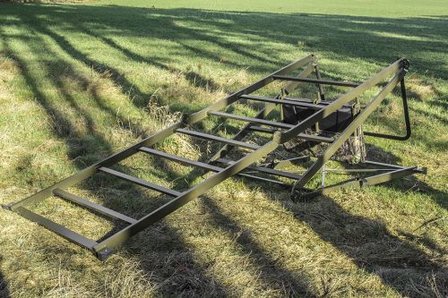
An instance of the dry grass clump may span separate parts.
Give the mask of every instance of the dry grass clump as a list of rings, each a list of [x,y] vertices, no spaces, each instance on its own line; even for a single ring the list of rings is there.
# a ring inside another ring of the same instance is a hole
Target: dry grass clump
[[[409,96],[414,98],[418,100],[430,100],[432,99],[436,96],[437,92],[433,86],[429,84],[427,84],[416,76],[414,76],[408,80],[406,85],[407,87],[407,92]]]
[[[167,103],[172,100],[179,104],[180,103],[185,104],[186,109],[189,105],[197,106],[204,106],[209,103],[214,98],[221,98],[225,96],[225,92],[221,86],[214,82],[205,78],[193,71],[189,71],[185,72],[181,71],[175,71],[177,72],[165,74],[166,78],[158,89],[151,96],[155,101]]]

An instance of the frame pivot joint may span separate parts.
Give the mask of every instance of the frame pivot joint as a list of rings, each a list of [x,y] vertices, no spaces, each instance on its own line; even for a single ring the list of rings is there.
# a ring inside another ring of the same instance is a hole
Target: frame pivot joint
[[[100,261],[105,261],[113,252],[113,250],[109,248],[106,248],[99,251],[95,251],[97,252],[95,253],[98,259],[102,260]]]
[[[425,174],[426,176],[427,172],[427,167],[416,167],[415,170],[415,172],[422,173],[420,174]]]
[[[401,67],[405,70],[403,71],[408,72],[410,65],[410,63],[408,59],[404,58],[402,58],[401,65]]]
[[[368,184],[368,180],[364,178],[361,178],[357,181],[359,181],[359,184],[360,188],[366,187]]]

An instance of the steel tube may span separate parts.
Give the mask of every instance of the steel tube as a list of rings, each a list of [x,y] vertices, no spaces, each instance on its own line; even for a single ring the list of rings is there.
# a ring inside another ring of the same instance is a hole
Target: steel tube
[[[288,76],[278,75],[273,75],[274,79],[279,80],[293,81],[302,82],[313,83],[325,85],[330,85],[348,87],[357,87],[361,84],[358,83],[350,82],[335,81],[329,80],[323,80],[307,78],[300,78]]]
[[[56,189],[52,191],[54,195],[85,208],[92,210],[98,213],[108,217],[121,220],[132,224],[133,223],[137,222],[137,220],[115,211],[106,207],[100,205],[79,197],[73,194],[67,192],[61,189]]]
[[[87,238],[69,229],[46,218],[23,207],[17,207],[16,212],[25,218],[34,222],[57,234],[70,241],[88,249],[92,250],[94,246],[98,244],[97,242]]]
[[[181,207],[193,199],[203,194],[224,180],[238,173],[242,170],[249,166],[258,159],[276,149],[279,143],[271,141],[256,151],[250,153],[234,164],[231,165],[198,184],[178,197],[145,216],[136,223],[129,226],[106,239],[94,247],[95,250],[100,258],[105,257],[111,253],[111,249],[121,244],[133,235],[137,233]]]
[[[281,75],[286,74],[306,65],[314,61],[316,56],[310,55],[302,59],[296,61],[286,66],[264,78],[249,86],[224,98],[205,108],[191,115],[187,120],[187,124],[192,124],[198,122],[207,117],[208,112],[216,111],[220,110],[239,99],[240,95],[251,93],[261,88],[274,81],[273,75]]]
[[[284,171],[281,171],[270,168],[253,166],[251,166],[247,167],[248,170],[252,170],[267,174],[283,177],[291,179],[297,180],[301,178],[301,176],[296,174]],[[230,165],[235,163],[235,161],[230,160],[223,158],[217,160],[217,162],[224,163],[222,164]]]
[[[411,126],[409,112],[407,97],[404,78],[403,78],[401,82],[400,83],[402,98],[403,112],[406,131],[407,132],[403,135],[394,135],[379,133],[364,131],[364,135],[371,136],[381,138],[396,140],[405,141],[403,140],[408,140],[411,136]]]
[[[178,129],[177,132],[199,138],[217,141],[223,143],[225,143],[244,148],[255,150],[259,148],[260,148],[260,146],[243,142],[216,136],[200,132],[184,129]]]
[[[126,174],[106,167],[102,167],[98,170],[105,173],[115,176],[119,178],[139,185],[147,188],[152,189],[165,194],[170,195],[175,197],[180,195],[182,193],[177,191],[169,189],[159,185],[154,184],[139,178],[132,176]]]
[[[333,137],[325,137],[317,135],[311,135],[300,133],[297,137],[310,141],[319,142],[331,143],[335,140],[334,139]],[[254,131],[266,133],[270,133],[270,134],[274,133],[279,130],[277,130],[272,128],[268,128],[256,126],[251,126],[250,129]]]
[[[195,161],[187,159],[151,148],[144,147],[140,149],[143,152],[154,155],[184,164],[201,168],[207,170],[211,171],[216,172],[222,171],[224,168],[208,164],[203,162]],[[285,184],[280,181],[270,179],[249,174],[240,172],[236,175],[243,177],[266,182],[284,185]]]
[[[275,127],[284,128],[288,129],[293,127],[295,126],[290,124],[279,122],[275,122],[267,120],[256,118],[237,115],[228,113],[220,112],[212,112],[208,114],[212,115],[227,118],[241,121],[259,124]]]
[[[240,97],[240,98],[252,100],[277,104],[288,105],[300,107],[304,107],[319,110],[326,106],[323,106],[318,104],[314,104],[309,102],[304,102],[298,101],[301,99],[293,100],[289,100],[285,97],[284,99],[277,99],[263,96],[251,95],[244,95]]]

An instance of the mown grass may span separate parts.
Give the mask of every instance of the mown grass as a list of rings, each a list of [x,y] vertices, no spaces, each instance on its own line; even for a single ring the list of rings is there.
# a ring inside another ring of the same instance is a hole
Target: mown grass
[[[427,166],[428,174],[367,189],[348,189],[298,205],[289,204],[288,191],[232,178],[134,238],[121,250],[103,263],[97,261],[91,254],[10,212],[0,210],[0,295],[21,297],[40,296],[107,296],[120,297],[182,295],[219,296],[446,296],[448,285],[447,259],[448,136],[448,54],[448,5],[441,1],[331,1],[289,1],[225,2],[190,0],[188,4],[178,1],[131,1],[105,1],[80,5],[26,5],[0,4],[0,204],[19,200],[59,180],[173,122],[182,113],[193,112],[295,59],[313,52],[320,56],[325,78],[362,80],[400,56],[408,57],[412,64],[408,82],[414,136],[406,143],[369,139],[371,156],[399,164]],[[135,217],[167,199],[103,176],[91,179],[73,192]],[[34,210],[95,238],[115,225],[58,200],[48,200]],[[190,169],[138,156],[120,165],[120,169],[167,186],[186,187]],[[404,125],[387,117],[400,115],[399,103],[392,99],[392,104],[368,124],[370,129],[398,132]],[[163,148],[190,157],[198,155],[200,145],[178,137],[162,144]]]

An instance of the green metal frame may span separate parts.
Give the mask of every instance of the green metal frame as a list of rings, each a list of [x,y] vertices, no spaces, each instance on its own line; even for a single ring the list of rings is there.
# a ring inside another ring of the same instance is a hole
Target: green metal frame
[[[397,85],[401,82],[407,132],[404,137],[368,133],[373,136],[400,139],[407,139],[410,134],[409,117],[404,85],[404,79],[408,66],[407,59],[399,59],[363,83],[339,82],[321,79],[316,56],[310,55],[286,66],[253,84],[230,95],[166,128],[134,145],[103,160],[21,201],[4,206],[26,218],[37,223],[71,241],[94,252],[98,258],[104,259],[111,254],[113,250],[135,234],[168,215],[228,178],[236,175],[251,179],[293,187],[294,192],[304,188],[305,184],[315,175],[337,150],[371,114]],[[64,190],[90,177],[99,172],[114,176],[160,192],[173,197],[169,202],[139,219],[135,219],[71,194]],[[139,152],[145,153],[214,172],[212,176],[188,190],[181,192],[163,187],[152,183],[114,170],[109,167]],[[56,196],[108,217],[122,221],[129,224],[119,231],[98,242],[87,238],[72,231],[29,210],[25,207],[37,203],[51,196]],[[284,143],[298,137],[308,141],[330,143],[329,147],[303,175],[266,167],[254,166],[253,164],[275,150]],[[305,131],[364,93],[368,89],[392,77],[381,90],[356,116],[349,126],[334,139],[316,134],[307,134]],[[186,134],[198,138],[219,142],[225,144],[206,162],[193,161],[151,148],[156,144],[176,133]],[[191,125],[204,120],[210,116],[247,122],[232,140],[188,129]],[[264,119],[278,106],[283,104],[294,105],[310,108],[316,110],[311,116],[295,125],[273,121]],[[384,171],[380,174],[359,180],[347,181],[344,185],[358,184],[362,186],[383,182],[422,171],[416,167],[402,167],[390,165],[381,165]],[[254,117],[245,117],[222,112],[226,107],[238,101],[255,101],[264,103],[264,108]],[[304,83],[316,84],[318,88],[319,100],[315,102],[287,97],[295,88]],[[285,81],[287,83],[276,98],[270,98],[251,94],[275,81]],[[325,102],[323,85],[332,85],[353,88],[332,102]],[[258,146],[242,141],[246,136],[257,131],[271,133],[272,137],[265,144]],[[225,157],[235,148],[244,148],[251,151],[236,162]],[[260,173],[293,179],[294,184],[287,184],[281,181],[256,175]],[[342,186],[338,184],[310,192],[316,194]],[[287,76],[298,69],[303,69],[299,76]],[[316,75],[316,79],[307,78],[313,71]]]

